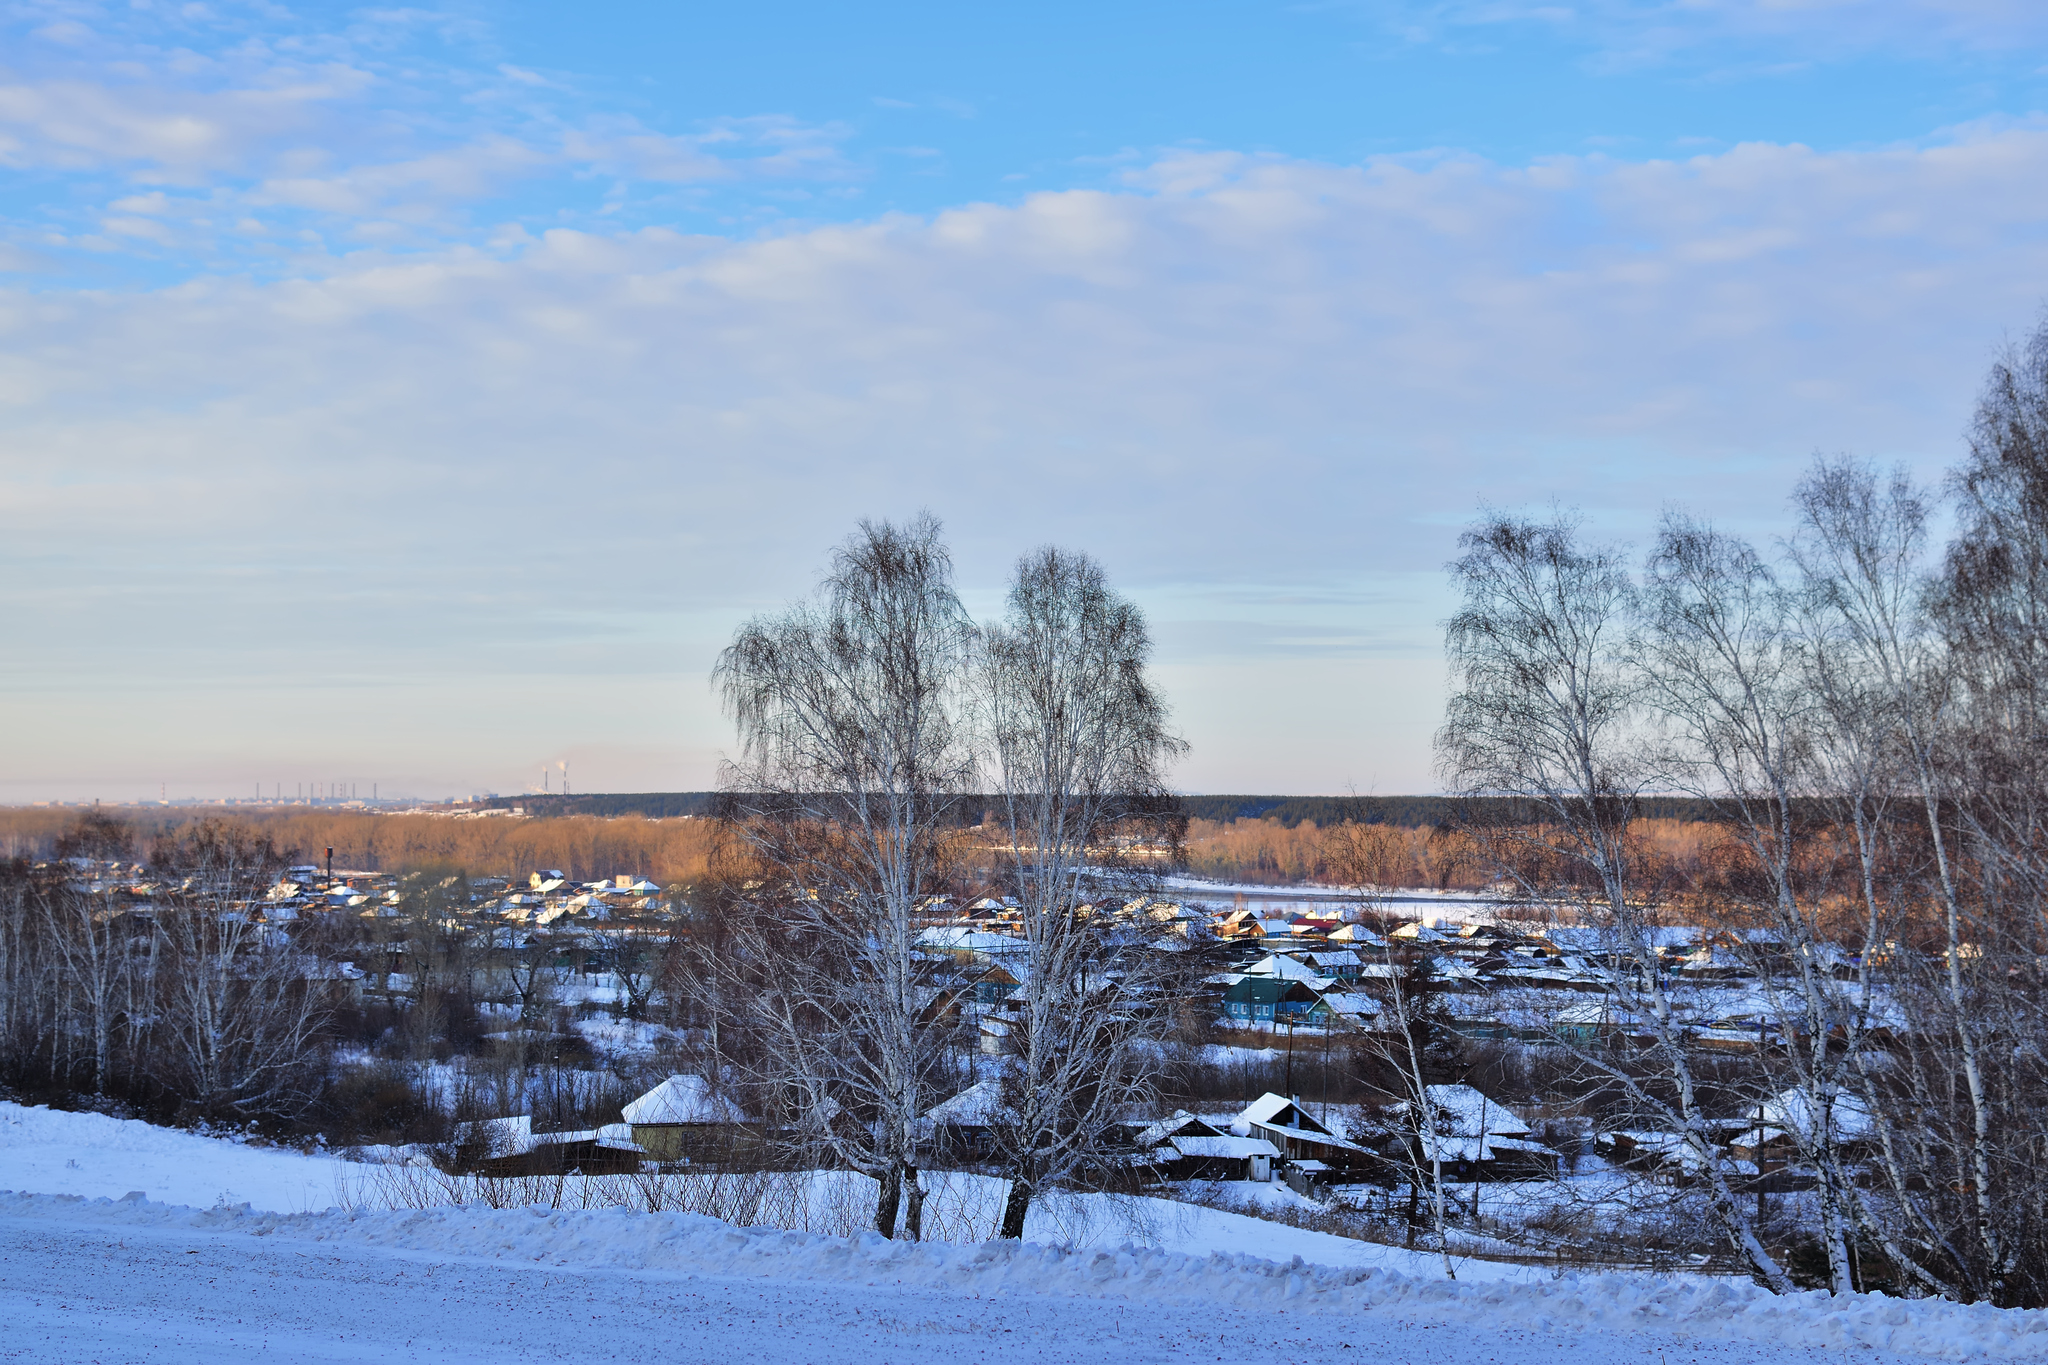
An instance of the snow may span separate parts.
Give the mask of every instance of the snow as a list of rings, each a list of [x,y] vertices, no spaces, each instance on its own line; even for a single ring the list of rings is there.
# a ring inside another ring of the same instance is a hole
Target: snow
[[[1683,1351],[1677,1360],[1779,1362],[1837,1359],[1847,1350],[1868,1361],[2038,1358],[2048,1347],[2048,1316],[1861,1296],[1842,1303],[1816,1294],[1774,1298],[1748,1285],[1611,1275],[1480,1282],[1226,1254],[1199,1256],[1130,1247],[1073,1251],[1024,1242],[957,1247],[737,1228],[697,1215],[449,1209],[397,1213],[292,1215],[29,1195],[0,1196],[0,1332],[37,1360],[494,1360],[671,1358],[685,1340],[690,1358],[857,1362],[974,1356],[995,1361],[1289,1359],[1346,1350],[1362,1361],[1620,1362]]]
[[[0,1187],[54,1194],[115,1198],[139,1189],[158,1202],[202,1207],[245,1204],[267,1212],[293,1213],[326,1209],[339,1201],[339,1180],[354,1167],[336,1158],[220,1139],[101,1115],[0,1104]]]
[[[1263,1139],[1228,1136],[1175,1136],[1170,1144],[1183,1155],[1192,1157],[1240,1159],[1261,1156],[1277,1159],[1280,1154],[1272,1144]]]
[[[678,1074],[669,1077],[651,1090],[623,1106],[622,1116],[628,1124],[645,1125],[678,1124],[743,1124],[751,1120],[733,1101],[713,1093],[704,1077],[692,1074]]]
[[[1554,1275],[1544,1268],[1466,1260],[1447,1283],[1435,1258],[1199,1206],[1136,1199],[1099,1211],[1084,1245],[910,1243],[732,1226],[700,1215],[599,1210],[447,1208],[305,1212],[331,1202],[340,1161],[87,1115],[0,1105],[0,1183],[35,1192],[0,1194],[0,1359],[49,1361],[636,1360],[682,1358],[873,1363],[917,1357],[1000,1362],[1286,1360],[1339,1354],[1352,1361],[1500,1362],[1748,1362],[2014,1360],[2048,1356],[2048,1314],[1821,1293],[1776,1298],[1741,1281],[1634,1274]],[[1056,1209],[1027,1230],[1040,1239],[1078,1225]],[[1278,1187],[1243,1186],[1250,1198],[1299,1200]]]
[[[934,1124],[969,1126],[987,1126],[1002,1120],[1007,1111],[1002,1096],[1002,1082],[996,1078],[979,1082],[929,1110],[924,1117]]]
[[[1497,1135],[1504,1137],[1527,1137],[1532,1130],[1523,1120],[1468,1084],[1428,1085],[1426,1093],[1440,1131],[1463,1136]]]
[[[1818,1125],[1808,1094],[1794,1086],[1773,1097],[1761,1107],[1766,1122],[1808,1137]],[[1820,1110],[1838,1136],[1845,1138],[1859,1138],[1869,1134],[1872,1120],[1867,1106],[1861,1097],[1852,1093],[1841,1093],[1834,1097],[1832,1104],[1824,1104]]]

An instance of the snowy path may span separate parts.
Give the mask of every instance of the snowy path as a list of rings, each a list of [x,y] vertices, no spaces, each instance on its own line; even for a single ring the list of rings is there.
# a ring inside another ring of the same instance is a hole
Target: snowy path
[[[1026,1245],[919,1247],[730,1227],[693,1216],[460,1210],[290,1216],[36,1195],[0,1195],[0,1361],[96,1362],[656,1360],[798,1362],[982,1361],[1253,1362],[1456,1362],[1460,1365],[1759,1363],[2043,1358],[2048,1325],[2037,1316],[1882,1301],[1777,1300],[1720,1287],[1613,1277],[1545,1284],[1444,1285],[1391,1273],[1156,1252],[1070,1253]]]
[[[334,1241],[79,1218],[80,1205],[49,1201],[28,1217],[17,1202],[0,1221],[0,1359],[51,1362],[419,1361],[472,1362],[680,1360],[805,1365],[815,1362],[967,1361],[982,1362],[1296,1362],[1310,1358],[1484,1365],[1571,1359],[1578,1365],[1841,1360],[1841,1351],[1643,1337],[1639,1334],[1532,1329],[1377,1310],[1334,1313],[1155,1299],[1138,1301],[1010,1292],[986,1297],[928,1285],[847,1285],[766,1277],[538,1266]],[[1901,1359],[1861,1349],[1858,1361]]]

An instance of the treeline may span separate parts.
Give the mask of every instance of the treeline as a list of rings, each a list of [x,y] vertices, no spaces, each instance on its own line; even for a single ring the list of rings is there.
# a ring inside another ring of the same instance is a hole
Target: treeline
[[[292,810],[172,811],[144,808],[109,808],[142,843],[220,820],[260,833],[289,861],[323,861],[332,846],[337,869],[395,873],[430,867],[460,867],[476,875],[522,876],[538,868],[558,868],[577,881],[628,873],[667,886],[695,884],[707,874],[718,829],[713,819],[588,814],[466,818]],[[1355,839],[1336,833],[1357,825],[1384,832],[1385,853],[1375,884],[1385,887],[1477,891],[1491,879],[1475,855],[1471,829],[1485,821],[1486,803],[1463,805],[1449,798],[1413,798],[1443,818],[1420,824],[1365,819],[1354,809],[1328,825],[1308,817],[1289,823],[1278,815],[1220,820],[1196,816],[1187,822],[1185,868],[1194,875],[1219,881],[1269,885],[1313,883],[1350,886],[1344,871],[1356,857]],[[1669,802],[1645,801],[1640,834],[1646,846],[1668,851],[1664,872],[1679,885],[1708,890],[1715,877],[1713,822],[1656,816]],[[77,815],[63,810],[0,808],[0,851],[32,861],[49,859]],[[986,818],[977,801],[974,821]]]
[[[1292,830],[1305,822],[1324,827],[1351,822],[1419,829],[1466,823],[1474,806],[1470,799],[1436,795],[1350,796],[1240,795],[1183,795],[1178,799],[1185,814],[1193,820],[1224,824],[1240,820],[1270,821]],[[530,816],[586,815],[608,818],[638,814],[651,819],[716,816],[720,794],[715,792],[657,792],[555,796],[494,797],[478,803],[476,808],[510,810],[517,807]],[[1645,799],[1641,813],[1648,818],[1685,821],[1712,818],[1707,805],[1689,797],[1670,795]],[[963,798],[957,817],[969,825],[987,820],[994,797]]]
[[[1290,830],[1305,823],[1321,827],[1350,823],[1387,825],[1407,829],[1464,826],[1491,804],[1487,799],[1451,796],[1315,796],[1189,795],[1179,798],[1189,819],[1219,824],[1248,820],[1274,823]],[[1637,813],[1644,818],[1682,822],[1712,819],[1709,805],[1686,796],[1668,795],[1643,798]]]
[[[1275,817],[1220,821],[1198,818],[1188,821],[1185,853],[1187,870],[1197,877],[1254,885],[1372,886],[1383,890],[1416,889],[1477,892],[1496,882],[1497,875],[1476,832],[1495,825],[1495,806],[1443,800],[1444,820],[1420,826],[1350,820],[1326,826],[1308,818],[1290,826]],[[1675,893],[1710,894],[1723,878],[1725,829],[1712,821],[1639,815],[1633,820],[1633,837],[1642,856],[1655,862],[1662,880]],[[1663,809],[1663,802],[1645,802],[1649,810]]]
[[[204,824],[224,822],[266,840],[288,862],[324,862],[326,848],[333,847],[336,869],[397,873],[425,867],[461,867],[477,875],[521,876],[540,868],[558,868],[577,881],[628,873],[666,886],[691,883],[704,875],[714,834],[710,821],[574,815],[556,818],[458,817],[298,810],[167,811],[143,808],[111,810],[146,848],[150,840],[166,836],[176,839]],[[31,861],[52,857],[77,812],[15,808],[0,810],[0,845]]]

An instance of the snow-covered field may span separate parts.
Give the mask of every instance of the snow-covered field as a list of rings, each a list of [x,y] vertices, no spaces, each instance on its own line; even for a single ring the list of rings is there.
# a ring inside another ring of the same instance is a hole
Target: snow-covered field
[[[1455,1284],[1429,1272],[1427,1259],[1201,1208],[1155,1222],[1156,1246],[920,1245],[759,1229],[742,1230],[689,1214],[451,1208],[371,1212],[330,1209],[339,1162],[78,1115],[0,1106],[0,1186],[24,1192],[0,1195],[0,1359],[48,1361],[680,1360],[839,1361],[1296,1361],[1306,1358],[1432,1362],[1756,1362],[2048,1358],[2048,1316],[1882,1299],[1773,1298],[1744,1284],[1639,1276],[1538,1277],[1513,1268],[1468,1261]]]
[[[340,1180],[350,1165],[337,1159],[207,1137],[130,1120],[0,1103],[0,1190],[115,1198],[137,1190],[153,1201],[202,1208],[246,1203],[256,1210],[291,1213],[323,1210],[339,1202]]]

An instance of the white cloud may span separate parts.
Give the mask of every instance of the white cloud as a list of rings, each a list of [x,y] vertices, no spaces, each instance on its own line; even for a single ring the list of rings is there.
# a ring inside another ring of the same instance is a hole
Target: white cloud
[[[847,180],[854,172],[841,151],[851,130],[778,116],[708,118],[677,134],[649,128],[529,69],[487,58],[488,33],[462,16],[415,10],[362,11],[329,30],[265,5],[227,15],[141,6],[122,11],[30,5],[0,16],[0,43],[17,34],[13,70],[0,70],[0,168],[29,172],[60,190],[8,225],[9,236],[96,251],[112,234],[140,243],[125,202],[138,187],[175,186],[188,192],[137,257],[164,269],[214,269],[226,253],[261,271],[277,269],[278,255],[197,220],[170,225],[186,213],[265,218],[273,230],[300,228],[332,240],[377,241],[393,251],[472,241],[470,209],[515,193],[535,218],[552,223],[587,219],[674,195],[672,186]],[[577,181],[596,177],[617,182],[602,205]]]
[[[286,713],[203,699],[208,681],[290,680],[302,666],[278,641],[313,625],[337,644],[336,680],[376,674],[405,689],[406,707],[348,710],[331,741],[458,776],[513,754],[656,735],[664,752],[704,754],[723,741],[702,672],[738,613],[795,594],[855,516],[933,507],[948,519],[969,582],[991,590],[1016,552],[1050,538],[1091,549],[1154,604],[1173,676],[1210,726],[1311,667],[1316,705],[1286,708],[1260,743],[1198,733],[1186,782],[1209,790],[1426,785],[1425,737],[1351,728],[1341,698],[1372,695],[1379,716],[1430,710],[1439,564],[1475,502],[1578,501],[1602,527],[1638,532],[1673,497],[1768,533],[1796,469],[1816,447],[1942,465],[2000,333],[2027,326],[2048,282],[2048,129],[1978,128],[1931,145],[1839,154],[1762,144],[1670,163],[1566,157],[1514,168],[1459,157],[1389,158],[1354,168],[1227,155],[1175,158],[1136,174],[1128,192],[1069,192],[737,242],[665,232],[507,234],[494,249],[339,262],[328,275],[267,285],[221,277],[145,294],[0,294],[0,513],[14,530],[1,597],[19,635],[46,643],[5,663],[0,690],[37,697],[80,684],[112,697],[175,684],[192,692],[193,717],[284,750],[297,743]],[[70,725],[50,726],[26,772],[102,742]],[[471,726],[475,693],[503,686],[520,700]],[[1353,595],[1275,606],[1307,582]]]
[[[307,128],[307,106],[347,92],[350,81],[339,80],[219,92],[127,87],[89,81],[50,81],[0,85],[0,163],[13,168],[91,169],[110,166],[183,183],[242,168],[259,148]]]
[[[244,197],[249,204],[308,209],[342,218],[359,218],[474,202],[553,163],[554,158],[516,139],[499,137],[398,162],[359,165],[330,174],[274,177],[258,184]]]
[[[589,129],[570,132],[561,144],[564,158],[602,174],[658,183],[683,184],[740,178],[842,178],[852,173],[840,147],[851,131],[838,124],[815,125],[784,117],[764,117],[714,119],[702,131],[686,135],[661,135],[630,121],[613,118],[597,121]]]

